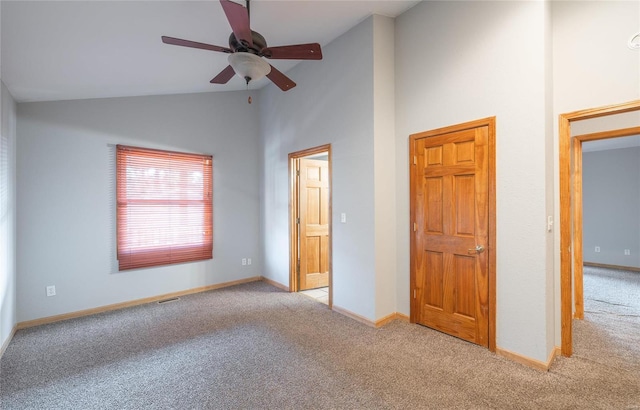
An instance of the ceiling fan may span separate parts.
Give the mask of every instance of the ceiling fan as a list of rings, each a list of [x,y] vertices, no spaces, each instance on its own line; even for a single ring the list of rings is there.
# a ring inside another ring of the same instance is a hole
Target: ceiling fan
[[[262,58],[279,59],[322,60],[322,53],[320,45],[316,43],[268,47],[264,36],[250,29],[250,0],[246,0],[246,7],[229,0],[219,0],[232,29],[229,39],[229,48],[165,36],[162,36],[162,41],[167,44],[221,52],[229,54],[229,65],[209,82],[216,84],[225,84],[236,74],[243,78],[248,85],[250,81],[256,81],[265,76],[282,90],[287,91],[297,84]]]

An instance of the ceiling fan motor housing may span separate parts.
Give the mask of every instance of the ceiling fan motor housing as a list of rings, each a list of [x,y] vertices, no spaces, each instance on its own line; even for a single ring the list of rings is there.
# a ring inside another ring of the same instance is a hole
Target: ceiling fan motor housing
[[[253,47],[250,47],[237,39],[234,33],[232,32],[229,37],[229,48],[235,52],[248,52],[262,56],[262,50],[267,47],[267,43],[265,39],[261,34],[253,30],[251,31],[252,35]]]
[[[166,36],[162,36],[162,41],[167,44],[220,52],[228,54],[229,65],[211,80],[211,84],[226,84],[234,75],[238,75],[248,83],[265,76],[283,91],[288,91],[297,84],[262,58],[275,59],[314,60],[322,60],[321,44],[315,43],[287,45],[269,48],[265,39],[261,34],[250,29],[249,12],[249,6],[250,0],[246,0],[246,8],[233,0],[219,0],[228,21],[232,29],[229,39],[229,48]]]

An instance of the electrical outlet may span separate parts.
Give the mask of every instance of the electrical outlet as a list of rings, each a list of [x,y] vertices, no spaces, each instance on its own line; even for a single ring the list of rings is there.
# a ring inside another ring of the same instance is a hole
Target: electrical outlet
[[[46,289],[46,294],[48,297],[57,295],[56,294],[56,291],[55,286],[51,285],[53,286],[47,286]]]
[[[600,247],[599,246],[595,246],[595,252],[598,253],[600,252]]]
[[[630,251],[629,249],[625,249],[624,251],[624,255],[630,255]]]
[[[247,265],[247,258],[242,258],[242,261],[241,262],[243,266]]]
[[[247,261],[247,265],[251,265],[252,263],[252,262],[251,258],[248,258]]]
[[[340,218],[340,222],[342,223],[346,223],[346,213],[341,213]]]

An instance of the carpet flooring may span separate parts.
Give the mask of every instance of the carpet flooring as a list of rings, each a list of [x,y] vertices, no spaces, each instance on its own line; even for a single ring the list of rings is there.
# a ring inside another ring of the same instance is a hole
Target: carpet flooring
[[[0,361],[0,407],[6,409],[435,409],[640,409],[640,382],[638,334],[632,347],[615,350],[622,355],[614,360],[599,355],[589,356],[590,343],[581,341],[589,331],[606,340],[608,333],[594,324],[594,329],[578,329],[576,355],[572,358],[558,358],[549,372],[537,371],[510,361],[479,347],[421,326],[396,321],[378,330],[368,327],[330,310],[326,306],[303,295],[284,292],[263,282],[255,282],[184,297],[172,303],[145,305],[18,331]]]
[[[623,370],[634,372],[640,375],[640,272],[636,272],[590,267],[584,266],[584,298],[585,320],[574,320],[574,357],[579,359],[592,361]]]

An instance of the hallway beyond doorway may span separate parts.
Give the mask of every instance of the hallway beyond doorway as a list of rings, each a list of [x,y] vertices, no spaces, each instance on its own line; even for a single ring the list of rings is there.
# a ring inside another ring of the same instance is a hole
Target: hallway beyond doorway
[[[320,288],[312,289],[300,291],[298,292],[317,300],[326,305],[328,305],[329,292],[328,287],[322,287]]]

